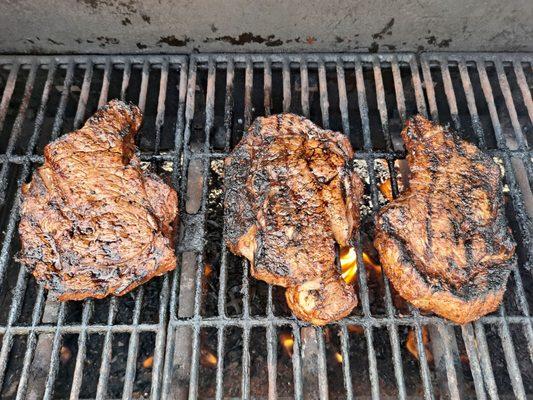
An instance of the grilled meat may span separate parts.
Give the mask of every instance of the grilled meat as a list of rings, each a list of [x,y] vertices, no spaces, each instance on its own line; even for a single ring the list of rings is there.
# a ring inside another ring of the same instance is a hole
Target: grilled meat
[[[173,225],[177,214],[177,193],[154,175],[141,171],[140,160],[135,154],[134,137],[142,121],[140,110],[135,106],[129,106],[119,101],[111,101],[86,122],[84,127],[47,145],[44,151],[44,164],[34,173],[32,181],[24,186],[19,230],[22,244],[19,260],[31,271],[36,278],[62,300],[79,300],[87,298],[102,298],[110,294],[122,295],[148,280],[175,268],[176,261],[172,244]]]
[[[430,311],[461,324],[467,323],[495,310],[501,302],[512,263],[515,246],[505,218],[499,167],[476,147],[462,140],[449,130],[431,122],[419,115],[409,120],[402,134],[408,154],[407,159],[411,172],[410,187],[380,211],[377,219],[375,243],[385,272],[400,295],[419,308]]]
[[[246,257],[251,263],[251,272],[254,277],[268,283],[286,287],[286,299],[294,314],[301,319],[319,325],[343,318],[358,304],[354,289],[341,278],[336,257],[336,246],[350,246],[354,231],[359,227],[359,201],[362,195],[362,185],[358,177],[347,164],[354,154],[347,138],[339,133],[321,129],[305,118],[290,114],[283,114],[257,119],[226,161],[225,183],[226,187],[225,207],[227,212],[226,236],[229,249],[234,253]]]

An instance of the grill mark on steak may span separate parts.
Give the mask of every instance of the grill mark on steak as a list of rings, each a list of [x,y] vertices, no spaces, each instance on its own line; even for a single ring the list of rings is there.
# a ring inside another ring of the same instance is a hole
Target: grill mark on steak
[[[176,263],[172,242],[177,213],[177,193],[156,176],[141,170],[140,161],[135,154],[134,137],[141,124],[141,114],[139,109],[114,100],[98,110],[81,129],[66,135],[45,146],[44,163],[34,174],[31,182],[22,187],[21,219],[19,229],[22,247],[17,259],[31,271],[35,278],[61,300],[81,300],[87,298],[101,298],[110,294],[122,295],[148,280],[175,268]]]
[[[470,322],[496,309],[501,302],[514,257],[515,245],[505,219],[502,198],[502,186],[499,168],[490,157],[486,156],[474,146],[461,140],[453,132],[418,116],[409,120],[402,134],[407,150],[407,158],[412,174],[409,188],[381,210],[377,218],[375,243],[385,272],[396,289],[405,299],[422,309],[431,311],[459,323]],[[419,231],[425,232],[427,237],[420,236]]]
[[[338,269],[336,245],[349,246],[353,241],[353,234],[359,225],[359,201],[362,195],[362,184],[348,164],[354,153],[347,138],[339,133],[321,129],[305,118],[290,114],[281,114],[256,120],[225,162],[226,168],[225,178],[226,194],[225,200],[226,220],[225,228],[227,245],[233,253],[244,256],[251,262],[251,275],[268,283],[286,287],[286,299],[294,314],[301,319],[320,325],[339,319],[349,314],[358,302],[353,287],[344,282]]]

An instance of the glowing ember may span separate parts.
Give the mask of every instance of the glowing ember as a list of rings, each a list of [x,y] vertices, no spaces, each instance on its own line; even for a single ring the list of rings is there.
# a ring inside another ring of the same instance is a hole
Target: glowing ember
[[[217,364],[218,359],[217,358],[213,353],[208,350],[204,348],[202,348],[200,352],[200,362],[202,366],[209,367],[215,367]]]
[[[212,265],[210,263],[206,263],[204,269],[204,276],[207,277],[208,277],[212,274],[213,270]]]
[[[153,364],[154,358],[153,356],[149,356],[144,360],[142,364],[143,368],[147,369],[151,368]]]
[[[336,352],[335,355],[336,360],[340,363],[342,363],[343,362],[343,358],[342,354],[341,354],[338,352]]]
[[[393,195],[391,181],[389,180],[387,180],[385,181],[379,185],[379,190],[388,201],[392,201],[393,199]]]
[[[347,328],[350,333],[363,334],[364,334],[364,329],[362,326],[358,325],[348,325]]]
[[[417,346],[417,342],[415,328],[409,330],[407,337],[406,346],[407,350],[411,353],[412,356],[419,360],[419,354]],[[426,327],[422,327],[422,339],[425,351],[427,361],[430,363],[433,361],[433,356],[429,347],[429,335],[428,331]]]
[[[63,345],[60,349],[60,361],[64,364],[68,362],[71,358],[72,357],[72,353],[70,349],[68,347],[64,346]]]
[[[291,334],[287,332],[282,332],[280,335],[280,341],[286,353],[289,357],[291,357],[293,353],[294,338],[293,338],[292,334]]]
[[[357,256],[354,247],[348,247],[346,248],[342,248],[340,252],[340,261],[342,273],[342,278],[349,284],[353,282],[357,274]]]

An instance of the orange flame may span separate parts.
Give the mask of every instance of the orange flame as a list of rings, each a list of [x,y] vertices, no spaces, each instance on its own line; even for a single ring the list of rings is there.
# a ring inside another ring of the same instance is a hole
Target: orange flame
[[[379,190],[388,201],[392,201],[393,199],[393,195],[391,181],[389,180],[387,180],[385,181],[379,185]]]
[[[202,366],[209,367],[215,367],[217,364],[218,359],[217,358],[214,354],[207,349],[203,348],[200,351],[200,362]]]
[[[357,255],[355,249],[352,247],[346,247],[341,249],[340,254],[340,261],[341,265],[342,277],[348,284],[352,283],[355,279],[357,275]],[[379,276],[381,273],[381,265],[375,262],[367,253],[363,252],[362,255],[362,259],[365,266],[368,270],[374,270]]]
[[[342,354],[341,354],[338,352],[336,352],[335,355],[335,357],[338,363],[342,363],[343,362],[343,358]]]
[[[349,284],[352,283],[357,275],[357,257],[355,249],[352,247],[346,247],[341,249],[340,254],[340,261],[342,274],[342,278]]]
[[[365,266],[369,271],[371,269],[375,271],[380,277],[382,270],[382,269],[381,265],[375,262],[367,253],[363,252],[362,254],[363,262]]]
[[[210,263],[206,263],[204,269],[204,275],[205,277],[209,277],[212,273],[213,272],[213,268],[211,264]]]
[[[287,332],[284,332],[280,333],[280,341],[286,353],[289,357],[292,357],[293,351],[294,339],[292,334]]]
[[[419,354],[417,346],[417,340],[415,330],[414,328],[409,330],[407,337],[406,346],[407,350],[411,353],[412,356],[419,360]],[[429,335],[428,331],[426,327],[422,327],[422,340],[424,347],[426,355],[427,361],[431,363],[433,360],[433,356],[431,351],[429,348]]]

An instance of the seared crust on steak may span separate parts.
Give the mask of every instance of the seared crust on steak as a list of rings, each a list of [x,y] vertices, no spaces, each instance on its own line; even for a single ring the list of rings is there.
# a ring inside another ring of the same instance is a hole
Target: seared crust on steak
[[[439,315],[461,324],[467,323],[495,310],[502,300],[513,259],[515,244],[505,218],[500,171],[496,163],[473,145],[462,140],[448,129],[433,123],[420,116],[416,116],[409,120],[402,133],[408,154],[407,159],[411,172],[410,187],[380,211],[377,218],[375,245],[385,272],[395,288],[402,297],[421,309],[434,312]]]
[[[31,182],[22,187],[23,198],[19,231],[22,245],[18,260],[32,272],[36,279],[61,300],[79,300],[87,298],[102,298],[110,294],[123,295],[144,282],[175,268],[176,260],[173,250],[173,228],[177,214],[177,193],[154,175],[141,171],[140,160],[135,154],[134,137],[141,124],[142,117],[139,108],[116,101],[112,101],[95,113],[81,129],[64,136],[46,146],[44,152],[44,164],[34,174]]]
[[[336,260],[336,246],[350,246],[354,232],[359,226],[359,202],[362,195],[362,184],[349,165],[354,153],[347,138],[339,133],[321,129],[305,118],[289,113],[257,119],[226,161],[225,182],[226,189],[225,206],[227,214],[225,232],[228,247],[233,253],[246,257],[251,263],[251,272],[254,277],[268,283],[286,287],[286,298],[289,306],[298,318],[319,325],[337,320],[349,314],[358,302],[353,288],[342,279]]]

